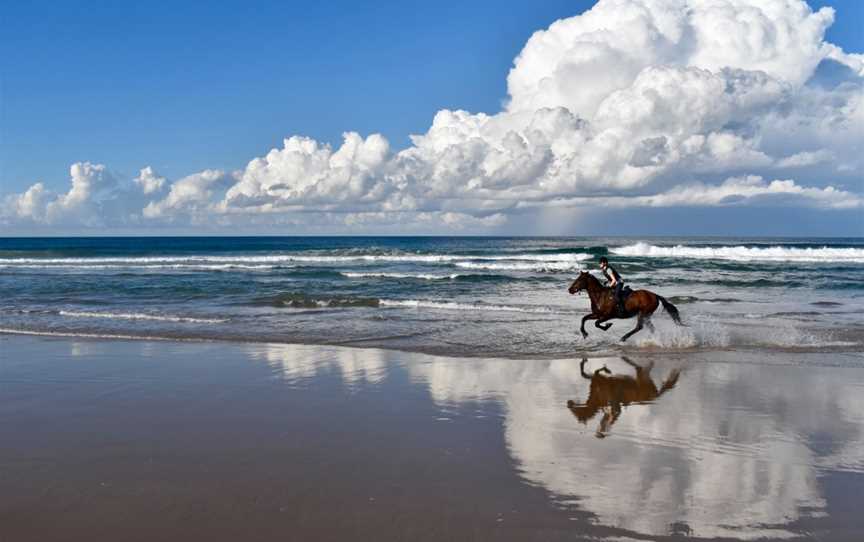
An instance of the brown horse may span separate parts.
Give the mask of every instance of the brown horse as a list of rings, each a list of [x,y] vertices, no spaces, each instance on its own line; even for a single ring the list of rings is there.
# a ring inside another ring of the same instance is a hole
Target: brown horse
[[[567,406],[575,417],[585,425],[599,410],[603,409],[603,416],[595,435],[599,438],[605,437],[622,412],[622,407],[635,403],[653,402],[676,385],[680,374],[678,369],[673,370],[658,390],[650,376],[653,363],[643,368],[625,357],[621,358],[634,368],[636,373],[635,378],[622,375],[611,375],[611,371],[604,366],[594,371],[593,375],[587,374],[584,367],[588,359],[583,359],[579,366],[583,377],[591,381],[587,401],[583,404],[579,404],[572,400],[567,401]],[[603,376],[601,372],[605,372],[611,376]]]
[[[580,330],[585,339],[588,335],[584,327],[587,320],[596,320],[595,327],[606,331],[613,323],[602,324],[608,320],[614,318],[627,319],[638,316],[637,324],[634,329],[622,336],[621,341],[625,341],[643,328],[643,324],[648,326],[649,330],[653,333],[655,328],[649,319],[661,303],[676,324],[683,325],[677,308],[661,296],[647,290],[634,290],[625,301],[623,313],[619,311],[612,289],[603,286],[598,279],[586,271],[582,271],[569,288],[569,294],[576,294],[583,290],[587,290],[591,304],[591,313],[582,318]]]

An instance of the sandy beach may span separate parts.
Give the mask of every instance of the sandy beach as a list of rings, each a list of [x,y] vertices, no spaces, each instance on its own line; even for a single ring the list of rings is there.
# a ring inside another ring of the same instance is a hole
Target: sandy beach
[[[864,371],[860,354],[778,354],[772,357],[726,352],[582,359],[524,360],[443,357],[372,349],[207,342],[85,340],[4,335],[0,340],[0,541],[102,540],[527,540],[716,538],[749,539],[860,540],[864,533],[858,505],[864,485]],[[636,365],[661,395],[653,398],[635,390]],[[617,394],[619,408],[602,399]],[[567,409],[568,399],[584,408]]]

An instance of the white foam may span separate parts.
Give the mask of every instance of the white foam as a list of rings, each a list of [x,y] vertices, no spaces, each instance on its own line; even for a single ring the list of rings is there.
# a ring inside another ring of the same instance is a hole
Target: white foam
[[[21,264],[15,264],[1,263],[0,268],[41,269],[52,269],[109,270],[118,269],[161,270],[166,269],[191,271],[208,271],[212,270],[223,271],[262,271],[295,266],[284,264],[279,265],[226,263],[227,264],[147,264],[143,265],[125,264],[33,264],[29,263]]]
[[[567,311],[556,310],[549,307],[532,307],[486,304],[469,304],[453,302],[449,302],[422,300],[381,300],[378,306],[385,307],[397,307],[422,309],[423,308],[441,310],[468,311],[518,312],[523,313],[553,314],[558,313],[564,313]]]
[[[528,262],[496,263],[477,262],[467,261],[458,261],[453,264],[459,268],[478,270],[515,271],[548,272],[571,272],[580,271],[582,268],[573,264],[572,262],[551,261],[540,264]]]
[[[343,272],[342,275],[349,278],[383,278],[406,279],[431,280],[452,280],[465,275],[455,274],[448,274],[444,275],[428,274],[392,273],[385,272],[375,273],[349,272]]]
[[[62,310],[58,312],[61,316],[81,318],[94,318],[117,319],[140,320],[162,321],[175,322],[200,323],[223,323],[229,321],[226,319],[218,319],[198,318],[169,315],[157,315],[142,313],[123,313],[103,312],[81,311],[68,311]]]
[[[704,247],[691,247],[682,245],[670,246],[658,246],[641,242],[631,245],[609,249],[611,253],[622,256],[707,259],[742,261],[783,261],[806,262],[843,263],[864,263],[864,248],[837,248],[824,246],[820,248],[805,248],[776,246],[768,247],[728,246]]]
[[[45,331],[23,330],[7,328],[0,328],[0,334],[25,335],[59,337],[88,338],[97,339],[141,340],[176,341],[198,341],[202,339],[184,338],[175,338],[155,336],[143,336],[119,334],[90,333],[52,331]]]
[[[752,328],[745,326],[729,326],[716,321],[693,321],[686,327],[676,326],[667,321],[658,323],[655,318],[656,333],[650,333],[643,330],[631,339],[632,344],[640,348],[681,349],[749,348],[763,349],[814,348],[848,348],[858,343],[847,341],[839,341],[828,335],[811,330],[802,329],[792,325],[763,325]],[[630,327],[626,325],[618,331],[624,331]]]

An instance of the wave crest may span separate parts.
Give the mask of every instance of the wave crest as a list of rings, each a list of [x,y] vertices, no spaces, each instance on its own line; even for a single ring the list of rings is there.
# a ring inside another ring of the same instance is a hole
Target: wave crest
[[[133,320],[143,320],[173,322],[200,323],[223,323],[229,321],[225,319],[189,317],[171,315],[163,315],[143,313],[123,313],[105,312],[83,311],[73,311],[61,310],[56,313],[61,316],[77,318],[97,318],[110,319]]]
[[[422,300],[412,300],[380,300],[380,307],[424,308],[440,310],[473,311],[512,312],[543,314],[558,314],[569,313],[569,311],[557,310],[550,307],[531,307],[502,305],[479,303],[473,304],[453,302]]]
[[[825,263],[864,263],[864,248],[814,247],[785,247],[781,246],[761,247],[735,246],[693,247],[681,245],[669,246],[659,246],[642,242],[634,244],[610,249],[611,253],[622,256],[643,257],[704,259],[743,261],[781,261]]]
[[[405,273],[377,272],[342,272],[341,275],[350,278],[382,278],[405,279],[428,280],[453,280],[466,275],[454,274],[443,275],[418,273],[419,274]]]

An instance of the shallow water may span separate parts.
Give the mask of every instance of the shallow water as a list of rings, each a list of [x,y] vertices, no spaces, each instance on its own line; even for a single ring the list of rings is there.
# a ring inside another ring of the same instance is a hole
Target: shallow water
[[[586,358],[540,359],[453,358],[382,350],[299,345],[80,340],[2,337],[0,424],[0,540],[109,539],[140,540],[333,539],[492,540],[663,539],[684,537],[742,539],[860,540],[864,534],[859,497],[864,488],[864,362],[862,354],[760,353],[659,354]]]
[[[547,238],[334,238],[192,238],[0,239],[0,332],[99,337],[142,337],[371,346],[454,355],[552,358],[572,354],[607,355],[650,350],[720,350],[861,351],[864,341],[864,239]],[[580,317],[589,310],[586,296],[569,296],[565,289],[581,269],[596,271],[598,258],[606,254],[632,287],[655,290],[677,305],[689,327],[676,327],[662,311],[654,317],[658,333],[642,332],[622,347],[617,340],[634,322],[618,322],[606,333],[589,326],[590,339],[583,340],[575,333]]]

